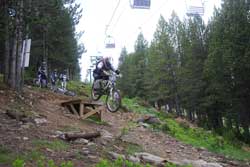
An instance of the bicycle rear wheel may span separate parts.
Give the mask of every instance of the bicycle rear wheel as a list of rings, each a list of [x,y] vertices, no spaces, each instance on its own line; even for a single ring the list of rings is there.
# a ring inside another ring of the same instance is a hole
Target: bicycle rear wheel
[[[96,87],[95,84],[98,84],[97,81],[94,81],[93,85],[92,83],[91,96],[92,100],[96,101],[99,100],[102,95],[101,94],[97,89],[96,91]]]

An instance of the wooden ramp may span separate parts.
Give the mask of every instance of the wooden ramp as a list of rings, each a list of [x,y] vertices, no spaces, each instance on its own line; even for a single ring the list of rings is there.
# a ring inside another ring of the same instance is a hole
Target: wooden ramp
[[[96,115],[98,119],[102,120],[102,113],[104,112],[105,108],[104,106],[103,108],[103,103],[92,101],[88,101],[79,99],[77,100],[72,100],[61,103],[69,112],[75,115],[79,118],[81,119],[85,119],[91,116]]]

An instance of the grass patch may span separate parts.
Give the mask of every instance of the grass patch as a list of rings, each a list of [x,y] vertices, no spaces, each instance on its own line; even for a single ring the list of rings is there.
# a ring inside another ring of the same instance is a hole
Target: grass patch
[[[38,159],[38,160],[31,162],[33,164],[32,167],[35,163],[37,167],[74,167],[73,163],[70,161],[64,161],[59,164],[61,165],[56,165],[56,163],[51,159],[47,159],[47,158],[43,156]],[[26,161],[25,160],[21,158],[17,158],[16,160],[12,162],[12,167],[25,167],[26,165]],[[29,162],[27,164],[27,166],[31,163]]]
[[[82,96],[82,95],[84,96],[86,95],[90,96],[91,94],[91,85],[89,84],[84,84],[83,82],[77,81],[69,81],[67,84],[67,89],[71,91],[76,92],[77,95]]]
[[[122,158],[119,158],[114,161],[105,160],[101,160],[96,166],[97,167],[125,167],[123,166],[130,167],[150,167],[152,166],[147,164],[146,166],[145,166],[138,163],[134,163],[127,160],[123,160]]]
[[[33,151],[26,153],[24,158],[26,162],[27,161],[36,161],[41,159],[45,156],[43,156],[43,153],[42,153],[37,150],[33,150]]]
[[[139,152],[143,152],[143,148],[139,145],[130,143],[126,146],[125,150],[126,154],[130,155],[134,155],[134,153]]]
[[[242,149],[240,145],[233,144],[229,141],[222,137],[217,135],[214,133],[203,130],[205,129],[199,128],[189,128],[178,123],[174,120],[169,118],[165,118],[163,124],[157,127],[155,127],[167,133],[185,143],[190,144],[196,147],[203,147],[207,149],[212,152],[223,154],[232,158],[239,160],[250,161],[250,152],[248,152]]]
[[[39,149],[48,148],[52,150],[59,151],[63,151],[68,149],[69,147],[70,146],[66,143],[60,140],[51,141],[43,140],[34,140],[33,143],[34,146]]]
[[[152,107],[148,107],[142,106],[140,104],[141,102],[142,101],[137,98],[130,99],[128,98],[123,98],[122,101],[123,106],[126,106],[127,109],[134,112],[144,114],[149,114],[154,115],[156,114],[156,110]]]
[[[190,144],[196,147],[202,147],[207,149],[212,152],[219,153],[234,159],[245,161],[250,161],[250,152],[246,150],[242,149],[242,144],[228,139],[209,131],[207,131],[201,128],[190,128],[188,124],[180,123],[176,123],[174,115],[164,114],[157,111],[152,107],[141,106],[141,100],[137,98],[132,99],[124,98],[123,103],[128,109],[134,112],[144,114],[149,114],[157,116],[163,123],[160,125],[154,125],[150,127],[167,133],[181,141],[185,143]],[[125,134],[128,129],[124,129]]]
[[[105,159],[100,161],[95,167],[154,167],[148,164],[144,165],[145,164],[136,163],[130,162],[132,161],[125,160],[121,158],[119,158],[114,161],[110,161]],[[177,165],[170,163],[166,163],[164,167],[177,167],[177,166]],[[179,167],[193,167],[189,165],[184,165],[186,166],[178,166]]]
[[[0,166],[2,163],[2,165],[10,163],[16,158],[16,155],[13,153],[8,149],[2,146],[0,146]]]

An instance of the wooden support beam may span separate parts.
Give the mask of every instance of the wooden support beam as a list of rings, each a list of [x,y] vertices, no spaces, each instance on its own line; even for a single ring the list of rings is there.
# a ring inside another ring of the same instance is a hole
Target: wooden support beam
[[[98,111],[94,110],[89,110],[91,111],[87,113],[82,116],[81,119],[83,119],[83,120],[91,116],[92,115],[96,114]]]
[[[79,116],[79,113],[78,113],[73,105],[74,104],[71,104],[69,105],[71,109],[75,115]]]

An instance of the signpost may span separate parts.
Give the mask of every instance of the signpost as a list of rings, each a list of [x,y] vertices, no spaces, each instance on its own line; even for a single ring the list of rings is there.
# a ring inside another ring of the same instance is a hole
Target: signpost
[[[29,67],[30,53],[31,43],[31,39],[26,39],[23,41],[22,54],[22,67]]]

